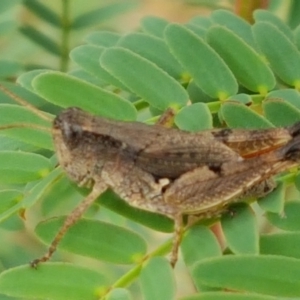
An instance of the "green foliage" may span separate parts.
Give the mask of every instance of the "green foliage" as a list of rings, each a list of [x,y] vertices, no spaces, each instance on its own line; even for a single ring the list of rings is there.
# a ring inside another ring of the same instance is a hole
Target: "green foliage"
[[[43,97],[51,103],[64,107],[78,106],[89,112],[99,114],[107,117],[125,120],[134,120],[136,117],[136,111],[133,105],[127,100],[114,93],[102,88],[99,88],[91,84],[59,72],[50,71],[36,76],[32,81],[33,88],[39,95]],[[83,94],[88,100],[82,104],[82,98]],[[57,95],[57,89],[62,91]],[[52,89],[55,85],[56,90]]]
[[[93,4],[86,4],[86,9],[77,14],[72,11],[73,2],[68,0],[61,1],[57,0],[50,4],[46,4],[38,0],[10,0],[12,1],[3,0],[0,4],[0,34],[10,34],[17,35],[16,30],[27,39],[24,40],[43,49],[46,53],[44,57],[48,58],[40,63],[39,68],[45,68],[53,67],[62,71],[67,71],[69,63],[69,52],[71,47],[81,42],[80,33],[74,38],[76,32],[82,32],[91,28],[102,27],[113,19],[133,9],[139,4],[139,0],[121,0],[105,1],[99,6],[97,2],[97,8],[93,8]],[[0,78],[5,78],[19,73],[23,70],[36,69],[37,67],[26,62],[22,64],[13,60],[7,59],[0,61],[1,70],[5,68],[5,74],[0,74]],[[29,15],[24,23],[22,21],[16,29],[16,22],[11,18],[7,21],[5,17],[1,18],[1,14],[8,10],[18,9],[18,5],[22,5],[23,13]],[[47,59],[55,62],[55,66],[47,63]],[[61,7],[61,12],[56,8]],[[38,20],[32,22],[30,19]]]
[[[53,263],[48,265],[43,266],[37,270],[31,269],[26,265],[12,269],[6,272],[1,281],[0,286],[1,292],[10,295],[23,298],[35,298],[38,296],[39,298],[58,299],[63,300],[68,298],[73,299],[80,300],[84,299],[91,300],[95,299],[95,296],[98,289],[104,288],[107,283],[107,281],[101,273],[74,265],[63,263]],[[60,280],[57,276],[58,273],[62,276]],[[16,280],[16,278],[21,278],[21,280]],[[36,285],[34,284],[38,281],[40,282]],[[12,292],[13,289],[16,292]]]
[[[300,269],[300,261],[294,258],[272,255],[267,256],[265,255],[245,255],[233,256],[229,256],[208,259],[197,264],[193,270],[193,276],[196,280],[208,285],[217,287],[246,292],[250,292],[274,296],[287,297],[299,297],[300,286],[296,284]],[[280,275],[277,273],[280,269]],[[218,272],[218,276],[214,276]]]
[[[131,264],[142,258],[146,253],[146,243],[144,239],[133,232],[117,226],[98,221],[90,220],[80,220],[69,230],[61,244],[60,248],[74,253],[91,257],[96,259],[119,264]],[[36,233],[47,245],[51,242],[58,230],[63,225],[64,218],[55,219],[55,218],[39,224],[36,228]]]
[[[300,120],[299,27],[294,31],[268,11],[257,11],[254,15],[255,22],[252,26],[228,11],[218,10],[209,17],[196,17],[181,26],[156,17],[147,17],[142,20],[140,32],[131,32],[124,36],[106,31],[91,33],[85,39],[88,44],[75,47],[69,56],[78,69],[69,73],[44,69],[24,73],[16,80],[23,88],[5,83],[6,87],[42,111],[46,119],[39,115],[28,105],[24,107],[17,105],[6,95],[0,94],[0,126],[22,125],[26,128],[14,128],[0,131],[0,219],[4,225],[18,213],[22,216],[39,203],[43,221],[36,226],[36,235],[48,245],[62,221],[62,217],[48,219],[53,216],[65,216],[89,192],[70,183],[56,163],[49,129],[54,115],[65,107],[76,106],[95,114],[121,120],[137,120],[152,123],[167,106],[177,108],[175,123],[180,129],[195,131],[216,127],[249,128],[256,129],[290,125]],[[173,229],[173,221],[164,216],[139,210],[130,206],[110,191],[101,196],[83,219],[70,229],[59,248],[87,259],[68,264],[51,262],[40,265],[35,271],[26,262],[38,255],[36,251],[18,256],[16,263],[8,253],[1,257],[2,265],[8,267],[0,275],[0,294],[17,298],[74,299],[133,299],[134,289],[130,290],[130,284],[139,278],[140,291],[144,299],[174,299],[176,294],[174,273],[165,257],[170,252],[172,240],[152,244],[150,250],[147,244],[154,230],[170,234]],[[183,262],[186,266],[196,290],[195,295],[182,299],[276,299],[272,296],[300,298],[300,264],[299,185],[300,180],[296,170],[278,178],[278,188],[260,201],[260,207],[246,204],[235,206],[232,214],[223,215],[221,222],[226,249],[220,245],[220,236],[215,234],[204,224],[192,226],[185,233],[181,247]],[[105,20],[130,8],[134,1],[118,1],[91,12],[83,13],[66,26],[57,14],[39,1],[29,0],[22,3],[48,24],[63,31],[78,30],[96,24],[99,17]],[[64,61],[60,68],[69,59],[62,53],[70,48],[60,41],[52,40],[37,29],[23,26],[21,30],[27,37]],[[7,65],[8,74],[20,69]],[[266,234],[262,229],[270,226],[273,232]],[[285,194],[292,200],[284,206]],[[209,220],[210,226],[216,220]]]
[[[155,257],[150,259],[145,266],[141,272],[140,280],[141,282],[141,287],[142,291],[145,296],[145,300],[157,299],[158,300],[170,299],[174,299],[175,295],[175,282],[174,273],[167,259],[160,257]],[[157,289],[157,286],[160,286],[163,281],[164,287],[160,289]],[[155,274],[155,276],[152,275]]]

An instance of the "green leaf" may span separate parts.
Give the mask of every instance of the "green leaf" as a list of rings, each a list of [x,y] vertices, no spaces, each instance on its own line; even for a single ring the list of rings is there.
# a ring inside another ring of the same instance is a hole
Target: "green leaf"
[[[1,191],[0,192],[0,220],[2,214],[13,207],[21,201],[23,197],[23,193],[17,190],[3,190]]]
[[[213,98],[225,99],[229,96],[236,93],[238,89],[238,86],[233,74],[216,52],[203,40],[197,37],[194,33],[182,26],[177,24],[169,24],[165,31],[165,38],[172,52],[192,77],[197,85],[208,95]],[[189,48],[185,46],[189,44]]]
[[[295,186],[299,192],[300,190],[300,174],[297,174],[294,181]]]
[[[13,203],[8,204],[6,208],[8,208],[7,209],[3,211],[0,215],[0,222],[2,222],[8,220],[8,221],[12,220],[12,216],[22,211],[23,207],[23,201],[16,203],[13,206]],[[8,207],[9,205],[9,209]]]
[[[143,31],[149,34],[157,37],[162,38],[164,37],[164,33],[163,35],[164,30],[169,23],[168,21],[162,18],[151,16],[146,16],[141,20],[140,25]]]
[[[185,24],[184,27],[185,27],[191,31],[199,37],[203,39],[205,39],[206,35],[206,29],[204,29],[201,27],[194,24],[188,23],[189,24]]]
[[[12,151],[16,151],[33,152],[37,150],[37,147],[26,143],[21,141],[14,138],[10,138],[10,137],[3,134],[1,133],[4,131],[0,131],[0,151],[7,151],[5,150]]]
[[[299,51],[300,47],[300,24],[299,24],[294,31],[294,37],[295,43]]]
[[[296,107],[298,109],[300,109],[300,92],[294,89],[279,89],[281,90],[276,90],[272,91],[267,95],[266,100],[277,98],[280,98],[285,101]]]
[[[285,101],[281,99],[270,99],[269,97],[269,99],[263,102],[263,106],[264,114],[268,120],[269,120],[276,126],[286,126],[291,125],[300,120],[300,110],[288,102]]]
[[[229,127],[235,128],[256,129],[261,129],[273,127],[271,123],[260,115],[255,112],[248,107],[238,102],[234,102],[228,101],[223,104],[221,108],[222,117],[223,117]]]
[[[0,215],[0,222],[4,221],[5,220],[19,211],[23,209],[25,209],[31,206],[39,200],[39,198],[47,188],[51,185],[51,181],[55,180],[58,173],[60,176],[59,169],[58,171],[57,169],[52,171],[49,175],[39,181],[31,190],[27,191],[23,199],[22,200],[17,202],[12,206],[3,211]],[[13,204],[13,201],[10,203]]]
[[[232,96],[227,99],[228,100],[236,101],[241,103],[247,106],[250,106],[252,104],[252,100],[250,95],[249,94],[239,93],[241,94],[237,94]]]
[[[208,258],[222,255],[222,251],[220,245],[217,240],[216,237],[211,230],[204,226],[200,226],[196,225],[189,229],[185,235],[181,244],[181,248],[184,260],[186,264],[189,268],[193,267],[198,261]]]
[[[281,229],[291,231],[300,231],[300,226],[299,222],[300,214],[300,202],[296,201],[292,201],[287,203],[286,204],[283,212],[279,214],[277,213],[272,213],[270,212],[266,215],[269,222],[275,226]]]
[[[173,78],[153,63],[138,55],[126,49],[117,47],[113,47],[104,51],[100,59],[101,65],[109,72],[127,86],[130,90],[138,95],[151,105],[162,110],[164,110],[169,107],[180,107],[186,104],[188,100],[188,95],[184,88]]]
[[[7,35],[12,31],[17,28],[17,26],[16,22],[12,21],[0,21],[0,36],[5,36]]]
[[[68,230],[58,247],[60,249],[68,251],[77,254],[109,262],[121,264],[131,264],[136,262],[144,256],[146,252],[146,244],[143,238],[137,234],[124,228],[119,227],[114,225],[98,221],[83,219],[81,219]],[[59,218],[51,219],[38,224],[35,231],[40,238],[49,245],[63,223],[65,218],[61,217]]]
[[[17,82],[19,84],[23,87],[30,91],[34,93],[34,90],[32,84],[33,79],[38,75],[44,73],[48,72],[50,70],[45,69],[43,70],[35,70],[29,71],[25,73],[24,73],[18,77]]]
[[[125,48],[143,57],[156,64],[160,68],[167,72],[171,76],[178,80],[180,79],[183,73],[183,69],[180,65],[170,53],[170,51],[165,42],[159,38],[147,34],[139,33],[132,33],[127,35],[120,39],[117,45],[118,46]]]
[[[60,47],[59,46],[56,42],[46,35],[32,26],[28,25],[19,28],[20,32],[31,40],[38,45],[50,53],[54,55],[59,56],[61,55]]]
[[[61,22],[60,18],[56,12],[55,12],[46,6],[39,2],[34,0],[25,0],[24,2],[23,0],[23,5],[32,12],[36,15],[40,17],[42,20],[47,22],[59,28],[61,27]]]
[[[287,233],[278,233],[274,234],[264,235],[260,237],[260,253],[263,254],[278,255],[296,258],[299,259],[300,257],[299,247],[295,246],[300,244],[300,232],[289,232]]]
[[[0,288],[1,294],[9,295],[13,297],[46,299],[53,300],[63,300],[67,299],[72,300],[94,300],[99,290],[104,289],[107,283],[104,276],[100,273],[83,267],[68,264],[56,263],[40,264],[37,269],[30,268],[30,266],[26,265],[10,269],[0,274]]]
[[[261,50],[264,54],[271,65],[274,71],[282,81],[289,85],[300,88],[300,71],[298,67],[297,67],[300,63],[300,54],[295,44],[285,36],[286,35],[273,25],[269,23],[265,22],[259,22],[254,24],[252,28],[254,36]]]
[[[83,196],[79,193],[78,189],[74,188],[75,184],[69,180],[66,176],[60,176],[51,182],[39,198],[39,201],[41,201],[41,210],[44,217],[54,216],[52,214],[63,214],[66,210],[66,214],[70,212],[70,204],[73,207],[83,200]]]
[[[137,2],[133,0],[129,1],[129,0],[125,1],[115,1],[112,3],[108,3],[104,6],[97,9],[92,10],[86,13],[84,13],[75,18],[73,22],[72,27],[74,29],[83,29],[87,27],[93,26],[107,21],[118,15],[122,14],[132,9],[136,6]]]
[[[275,190],[268,194],[264,197],[258,201],[259,206],[265,211],[275,213],[282,213],[284,208],[284,203],[285,197],[286,187],[284,183],[279,183],[275,189]]]
[[[108,294],[107,299],[108,300],[132,300],[132,298],[128,290],[121,288],[115,288]]]
[[[17,183],[21,184],[40,179],[46,176],[50,171],[52,167],[48,159],[40,155],[32,153],[28,153],[15,151],[0,151],[0,181],[2,184],[11,183],[15,184]]]
[[[28,108],[16,105],[5,104],[1,104],[0,107],[0,126],[7,126],[19,124],[21,128],[14,128],[2,130],[0,134],[7,136],[12,137],[16,139],[41,148],[53,150],[53,145],[52,138],[50,132],[46,131],[50,126],[49,122],[42,119],[29,109]],[[33,126],[38,126],[45,127],[45,130],[36,128]],[[26,127],[26,125],[34,127]]]
[[[259,9],[254,11],[253,16],[256,23],[263,22],[267,22],[273,25],[274,26],[283,33],[283,35],[289,39],[291,41],[295,40],[294,39],[292,30],[288,26],[288,25],[283,22],[279,17],[267,10]]]
[[[70,72],[68,72],[69,75],[74,77],[80,80],[82,80],[96,86],[105,88],[106,86],[107,88],[107,83],[100,79],[87,72],[82,69],[75,69]]]
[[[100,196],[99,200],[97,200],[99,204],[127,218],[158,231],[170,233],[174,231],[174,225],[173,220],[163,215],[158,214],[151,212],[135,208],[123,200],[118,196],[112,192],[108,190],[108,191],[104,193]]]
[[[187,87],[187,91],[190,97],[191,102],[193,103],[202,102],[207,103],[217,99],[214,99],[203,92],[196,84],[194,80],[191,80],[188,85]]]
[[[51,172],[46,177],[41,180],[35,185],[30,189],[27,192],[22,202],[22,207],[25,208],[31,207],[34,204],[51,189],[56,182],[62,177],[60,176],[64,176],[60,168],[56,168]]]
[[[1,0],[0,3],[0,14],[5,12],[5,11],[18,4],[22,1],[20,0]]]
[[[227,10],[220,9],[218,10],[213,11],[210,17],[213,23],[223,26],[232,31],[251,47],[255,49],[257,46],[254,40],[252,33],[250,24],[243,19],[232,12],[231,12]]]
[[[175,118],[175,122],[179,129],[184,130],[195,132],[202,130],[208,129],[212,129],[213,127],[212,120],[212,116],[206,104],[202,103],[196,103],[191,105],[183,107],[176,116]]]
[[[11,60],[2,59],[1,61],[0,59],[0,78],[7,78],[16,76],[16,74],[23,70],[23,68],[21,64],[19,62]]]
[[[245,87],[251,91],[265,94],[275,86],[275,78],[271,70],[263,59],[245,42],[233,32],[221,26],[213,26],[208,31],[207,38],[209,43],[227,64],[239,82]]]
[[[94,32],[88,35],[85,39],[89,44],[97,46],[106,47],[110,47],[115,46],[119,39],[120,39],[121,35],[114,32],[106,31],[101,31],[97,32]]]
[[[271,297],[264,295],[260,295],[249,293],[246,294],[242,293],[221,292],[220,292],[206,292],[208,293],[203,293],[196,295],[195,295],[188,297],[180,298],[180,300],[278,300],[278,298]]]
[[[259,236],[257,220],[255,215],[250,207],[243,203],[241,203],[232,207],[233,215],[229,213],[222,216],[221,221],[223,231],[228,247],[236,254],[259,254]]]
[[[33,80],[32,84],[36,92],[50,102],[58,105],[64,107],[78,106],[85,110],[85,111],[116,119],[127,120],[134,120],[136,117],[136,111],[134,107],[131,103],[115,94],[62,73],[58,72],[49,72],[39,75]]]
[[[141,289],[142,289],[143,299],[148,300],[170,300],[175,299],[176,288],[175,283],[174,273],[168,260],[164,258],[160,257],[155,257],[150,259],[150,260],[142,270],[140,275]]]
[[[239,256],[227,256],[219,258],[214,258],[199,262],[194,269],[193,275],[204,284],[231,290],[256,293],[279,297],[300,297],[300,260],[292,258],[277,256],[259,255],[241,255]]]
[[[82,45],[72,50],[70,54],[70,58],[86,71],[107,83],[116,86],[123,90],[128,90],[128,88],[122,83],[105,70],[104,68],[100,66],[100,58],[102,54],[105,49],[104,47],[93,46],[89,45]]]
[[[202,28],[207,29],[213,25],[213,22],[211,18],[210,17],[200,16],[199,15],[190,19],[189,23],[192,24],[194,24]]]

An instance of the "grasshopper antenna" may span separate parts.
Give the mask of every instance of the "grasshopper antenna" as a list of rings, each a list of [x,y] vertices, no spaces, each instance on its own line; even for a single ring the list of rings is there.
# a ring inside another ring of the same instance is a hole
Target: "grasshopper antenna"
[[[21,128],[23,127],[35,129],[43,131],[47,131],[47,132],[51,133],[51,129],[45,126],[36,125],[32,124],[24,123],[13,123],[15,124],[4,125],[0,126],[0,130],[12,129],[17,128]]]
[[[0,85],[0,90],[15,101],[17,103],[31,111],[33,113],[40,118],[48,122],[52,123],[53,119],[52,117],[41,111],[34,106],[23,99],[11,91],[1,84]],[[14,129],[17,128],[30,128],[43,131],[50,132],[51,134],[51,130],[49,127],[36,124],[24,123],[15,122],[11,124],[2,125],[0,126],[0,130]]]
[[[27,108],[36,114],[36,115],[45,120],[51,122],[53,121],[53,119],[45,113],[41,111],[34,106],[23,99],[17,95],[12,92],[1,84],[0,85],[0,90],[10,97],[11,98],[17,103]],[[24,127],[24,124],[23,125]]]

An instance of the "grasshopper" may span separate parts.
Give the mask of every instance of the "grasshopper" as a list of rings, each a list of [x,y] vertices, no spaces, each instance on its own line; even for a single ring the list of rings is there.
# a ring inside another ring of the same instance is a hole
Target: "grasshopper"
[[[273,176],[299,164],[300,160],[300,122],[286,128],[275,128],[260,130],[216,129],[192,133],[173,128],[164,127],[160,124],[152,125],[136,122],[123,122],[92,115],[78,108],[72,107],[64,110],[53,120],[52,135],[59,163],[70,179],[79,185],[91,188],[91,192],[69,215],[51,243],[46,254],[30,263],[33,267],[50,259],[67,230],[78,220],[92,203],[107,189],[111,189],[131,205],[140,208],[168,216],[174,220],[174,240],[170,263],[175,266],[182,233],[183,215],[196,215],[200,218],[210,218],[221,215],[230,204],[249,196],[261,197],[274,189]]]

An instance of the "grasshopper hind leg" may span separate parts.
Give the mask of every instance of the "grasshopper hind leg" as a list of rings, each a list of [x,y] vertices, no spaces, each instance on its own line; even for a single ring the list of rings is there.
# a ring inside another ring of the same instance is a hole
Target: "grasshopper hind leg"
[[[273,178],[269,178],[262,182],[256,185],[255,185],[248,190],[247,190],[237,199],[252,198],[262,198],[264,197],[273,191],[277,186],[277,184]]]
[[[174,268],[178,259],[179,246],[180,246],[182,238],[183,232],[183,218],[182,214],[178,214],[173,217],[174,221],[174,232],[173,243],[171,252],[170,263],[173,268]]]

